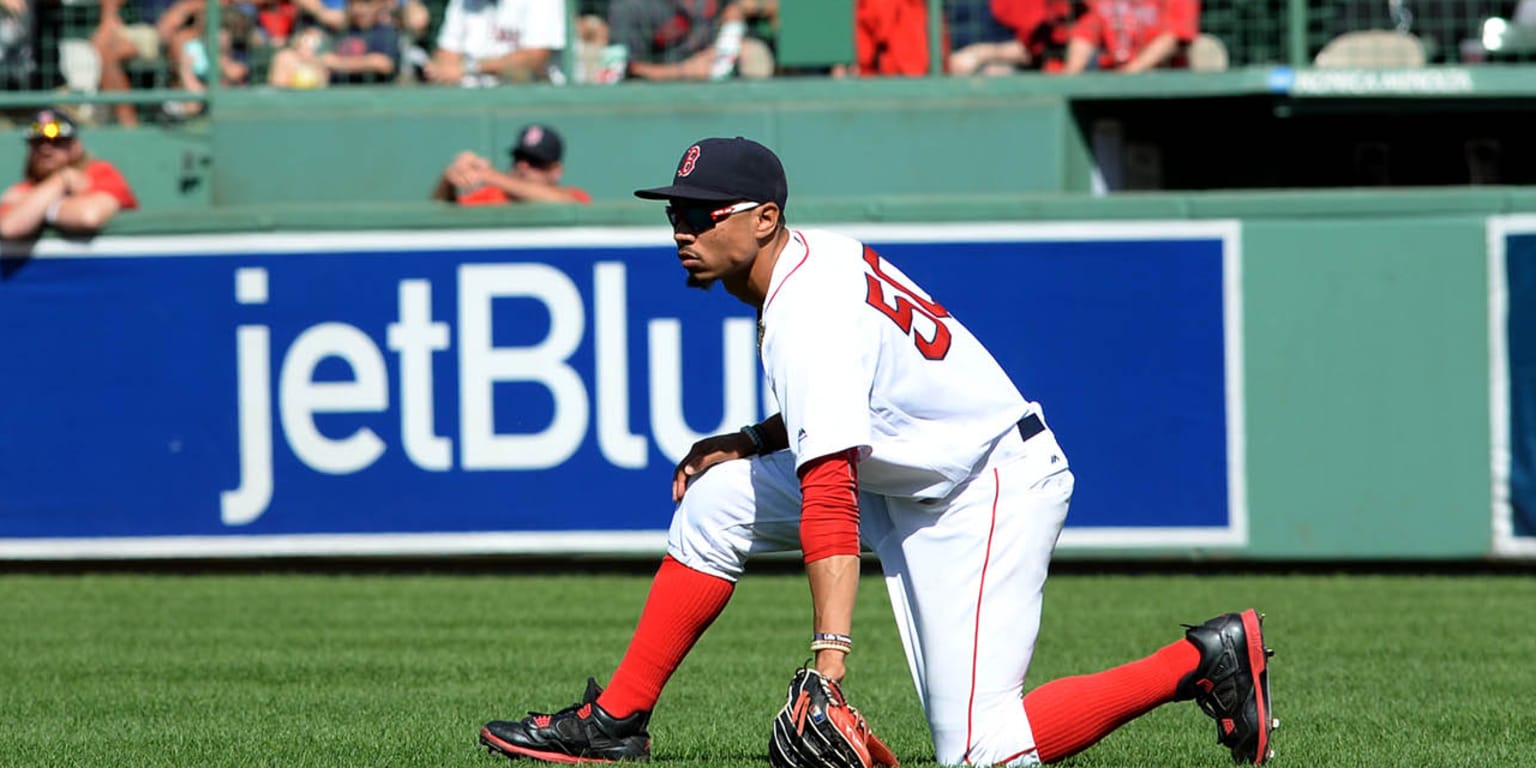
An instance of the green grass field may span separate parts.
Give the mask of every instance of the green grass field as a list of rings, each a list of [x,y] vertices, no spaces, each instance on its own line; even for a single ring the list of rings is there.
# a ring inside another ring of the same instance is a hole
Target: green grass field
[[[649,579],[631,576],[250,575],[184,576],[102,575],[0,575],[0,766],[278,767],[397,766],[492,768],[506,764],[474,745],[481,722],[574,702],[589,674],[604,682],[621,655],[645,595]],[[1268,613],[1265,636],[1278,651],[1273,670],[1277,766],[1536,766],[1536,579],[1511,576],[1326,576],[1062,575],[1052,579],[1030,684],[1133,659],[1181,636],[1179,624],[1250,604]],[[652,722],[655,761],[672,766],[764,766],[767,726],[793,669],[806,658],[809,608],[802,577],[749,574],[731,605],[672,681]],[[908,766],[931,765],[931,751],[879,579],[864,582],[847,691]],[[1230,764],[1210,722],[1193,705],[1179,703],[1134,722],[1066,765],[1188,768]]]

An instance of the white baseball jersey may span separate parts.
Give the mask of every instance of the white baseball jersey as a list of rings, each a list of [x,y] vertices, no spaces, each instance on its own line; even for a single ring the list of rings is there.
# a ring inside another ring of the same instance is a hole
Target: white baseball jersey
[[[438,47],[478,60],[495,59],[520,50],[541,48],[559,51],[564,49],[566,38],[566,17],[564,0],[449,0],[437,43]],[[483,73],[478,75],[466,75],[463,85],[493,85],[497,81],[493,75]]]
[[[857,240],[825,231],[793,231],[774,268],[761,318],[763,366],[782,412],[797,466],[821,456],[854,447],[861,451],[860,489],[884,495],[939,499],[972,474],[992,444],[1031,409],[1003,369],[967,329],[896,268]]]

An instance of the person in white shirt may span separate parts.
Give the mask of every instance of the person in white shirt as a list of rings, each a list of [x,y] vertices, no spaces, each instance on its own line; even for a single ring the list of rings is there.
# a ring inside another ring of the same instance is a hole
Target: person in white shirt
[[[854,637],[852,624],[862,545],[876,552],[939,764],[1030,765],[1062,761],[1162,703],[1195,699],[1218,722],[1218,739],[1239,762],[1263,763],[1271,756],[1268,660],[1258,614],[1251,609],[1216,616],[1150,656],[1102,672],[1050,681],[1024,695],[1024,679],[1037,639],[1047,569],[1073,493],[1074,476],[1039,404],[1026,399],[990,353],[946,308],[867,244],[832,232],[791,229],[784,220],[788,184],[779,157],[758,142],[738,137],[702,139],[683,152],[672,184],[634,193],[667,202],[677,256],[691,287],[717,284],[758,313],[760,357],[780,413],[740,431],[702,439],[678,464],[672,481],[675,511],[665,556],[629,647],[606,691],[590,679],[584,701],[559,712],[485,724],[480,741],[494,752],[555,762],[648,759],[650,713],[670,675],[728,601],[750,555],[800,549],[810,582],[814,668],[828,679],[843,681]],[[801,768],[792,755],[769,751],[774,768]]]
[[[488,86],[506,82],[548,81],[558,83],[565,82],[559,60],[566,43],[566,14],[564,0],[450,0],[439,32],[436,49],[425,69],[427,81],[441,85]]]

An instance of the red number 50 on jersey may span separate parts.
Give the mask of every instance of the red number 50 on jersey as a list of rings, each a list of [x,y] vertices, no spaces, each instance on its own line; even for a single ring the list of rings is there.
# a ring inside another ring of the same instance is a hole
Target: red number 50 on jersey
[[[949,316],[947,311],[937,303],[923,298],[912,288],[886,274],[881,266],[882,262],[879,256],[873,249],[866,246],[864,250],[864,259],[874,273],[866,275],[867,287],[866,302],[892,320],[902,331],[911,337],[918,351],[928,360],[941,360],[946,356],[951,344],[951,332],[940,319]],[[913,313],[920,314],[932,321],[935,330],[931,339],[913,331]],[[892,290],[893,303],[887,303],[887,286]]]

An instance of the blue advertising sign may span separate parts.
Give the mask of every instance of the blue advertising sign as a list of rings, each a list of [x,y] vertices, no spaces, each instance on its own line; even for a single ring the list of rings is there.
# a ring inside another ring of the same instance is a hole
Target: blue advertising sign
[[[1494,551],[1506,555],[1536,556],[1536,216],[1515,216],[1491,218],[1489,239],[1491,387],[1493,450]]]
[[[0,265],[0,557],[40,558],[499,552],[661,551],[670,514],[670,470],[696,439],[751,423],[776,410],[760,376],[752,311],[724,293],[688,289],[663,228],[584,229],[99,238],[91,244],[43,243],[34,255]],[[934,295],[989,346],[1057,431],[1079,479],[1064,545],[1121,546],[1242,545],[1245,541],[1236,224],[870,226],[841,229],[864,238]]]

